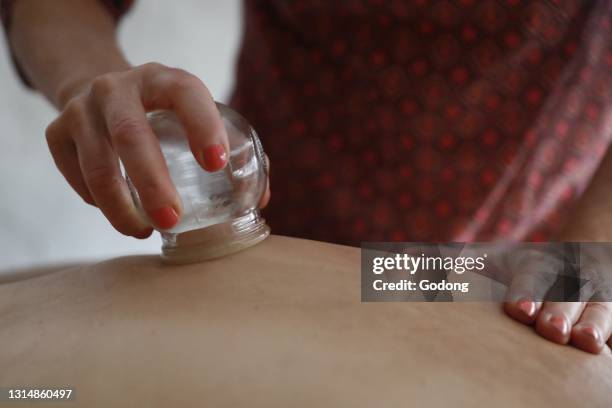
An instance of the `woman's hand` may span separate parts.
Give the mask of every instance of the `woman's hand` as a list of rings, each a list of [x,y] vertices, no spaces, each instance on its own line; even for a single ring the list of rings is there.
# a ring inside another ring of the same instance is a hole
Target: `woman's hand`
[[[123,71],[104,74],[81,86],[69,99],[60,115],[48,127],[46,133],[49,148],[57,166],[73,189],[88,203],[97,206],[119,232],[139,238],[147,238],[153,229],[137,212],[119,165],[120,159],[138,192],[144,209],[156,227],[164,229],[174,227],[181,215],[181,201],[171,180],[157,139],[146,119],[146,112],[157,109],[171,109],[176,113],[186,130],[194,157],[205,170],[217,171],[226,165],[229,150],[227,135],[218,111],[208,89],[197,77],[182,70],[168,67],[154,62]],[[268,192],[262,203],[267,202]]]
[[[571,344],[580,349],[594,353],[600,353],[606,349],[606,342],[612,342],[612,304],[609,300],[612,293],[612,278],[610,271],[612,256],[612,245],[587,243],[578,248],[580,253],[579,270],[566,270],[566,262],[564,256],[545,249],[531,249],[513,252],[514,267],[512,267],[508,293],[508,301],[504,303],[504,309],[512,317],[518,321],[528,325],[534,325],[538,334],[547,339],[560,344]],[[564,285],[558,288],[557,283],[560,277]]]
[[[156,227],[167,228],[175,224],[181,215],[180,199],[170,179],[158,142],[145,117],[145,112],[157,109],[171,109],[177,114],[187,132],[191,148],[196,159],[205,169],[215,170],[223,167],[227,159],[228,145],[226,132],[215,104],[208,90],[198,78],[184,71],[153,63],[132,68],[117,43],[116,21],[99,0],[68,0],[48,2],[22,0],[14,2],[10,16],[12,23],[7,36],[18,62],[33,88],[41,92],[63,112],[47,129],[47,141],[56,164],[69,183],[86,202],[98,206],[116,229],[125,234],[145,239],[152,232],[151,226],[137,211],[119,167],[119,158],[139,193],[144,208]],[[269,198],[269,190],[260,203],[263,207]]]
[[[505,303],[505,310],[512,317],[518,321],[528,325],[534,325],[538,334],[547,339],[559,344],[570,344],[582,350],[597,354],[603,352],[610,337],[612,325],[612,302],[535,302],[526,297],[517,301]]]

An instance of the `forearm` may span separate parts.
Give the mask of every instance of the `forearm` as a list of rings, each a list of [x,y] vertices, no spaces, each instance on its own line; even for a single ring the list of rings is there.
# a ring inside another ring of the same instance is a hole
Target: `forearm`
[[[606,155],[599,168],[595,174],[591,183],[580,200],[572,214],[560,237],[560,240],[567,241],[612,241],[612,150],[609,150]]]
[[[19,63],[34,87],[45,95],[56,107],[61,108],[77,90],[88,84],[91,79],[104,73],[126,69],[130,66],[120,51],[116,38],[115,25],[112,17],[98,0],[20,0],[15,3],[12,16],[12,24],[9,34],[9,40]]]

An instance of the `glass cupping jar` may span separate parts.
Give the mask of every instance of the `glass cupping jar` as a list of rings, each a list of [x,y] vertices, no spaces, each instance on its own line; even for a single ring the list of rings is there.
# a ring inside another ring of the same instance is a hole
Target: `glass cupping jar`
[[[157,111],[147,114],[149,123],[157,136],[172,180],[182,201],[183,213],[177,225],[170,229],[160,230],[162,241],[162,260],[167,263],[179,264],[196,262],[219,257],[242,250],[264,240],[271,232],[259,212],[258,205],[267,188],[268,172],[267,162],[259,139],[255,131],[242,116],[225,105],[216,103],[228,135],[230,150],[228,164],[221,170],[212,173],[204,170],[193,157],[185,132],[176,115],[170,111]],[[147,217],[143,210],[136,190],[128,178],[128,184],[135,202],[143,216]]]

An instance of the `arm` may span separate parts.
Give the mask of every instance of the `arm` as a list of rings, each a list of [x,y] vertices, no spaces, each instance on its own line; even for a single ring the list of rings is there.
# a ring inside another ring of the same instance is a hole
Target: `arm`
[[[144,208],[153,224],[162,229],[169,228],[178,222],[181,212],[180,198],[171,180],[157,140],[146,119],[146,112],[157,109],[173,109],[185,127],[195,159],[207,170],[218,170],[226,165],[228,145],[224,126],[209,91],[198,78],[184,71],[152,63],[132,68],[122,54],[117,43],[113,18],[97,0],[16,0],[12,11],[9,38],[17,60],[34,86],[63,111],[47,128],[47,140],[56,165],[73,188],[85,201],[98,207],[118,231],[141,239],[151,234],[151,226],[138,215],[119,165],[120,159],[139,193]]]
[[[108,72],[125,70],[131,68],[119,48],[116,38],[115,23],[112,17],[98,0],[62,0],[56,1],[20,0],[15,3],[12,16],[13,23],[9,35],[9,41],[19,62],[35,88],[42,92],[55,106],[61,109],[82,86],[96,77]]]

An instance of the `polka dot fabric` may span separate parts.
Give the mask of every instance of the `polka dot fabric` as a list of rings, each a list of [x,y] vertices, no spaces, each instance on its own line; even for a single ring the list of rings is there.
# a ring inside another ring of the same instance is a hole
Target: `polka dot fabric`
[[[426,241],[553,240],[590,182],[612,139],[612,0],[341,0],[246,0],[244,14],[245,30],[237,68],[236,86],[231,104],[256,126],[271,161],[272,200],[264,213],[275,233],[352,245],[365,241]],[[116,18],[125,12],[133,1],[102,0]],[[5,26],[8,22],[10,0],[0,0]]]
[[[232,105],[253,123],[271,160],[272,201],[264,213],[275,233],[357,246],[360,241],[531,240],[554,239],[607,151],[612,135],[612,1],[545,0],[455,1],[426,0],[399,1],[294,1],[254,0],[246,2],[244,35]]]

